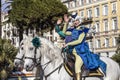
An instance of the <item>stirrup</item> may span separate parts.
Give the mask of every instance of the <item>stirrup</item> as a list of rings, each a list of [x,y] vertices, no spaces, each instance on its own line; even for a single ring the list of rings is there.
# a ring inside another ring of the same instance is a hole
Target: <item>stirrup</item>
[[[100,74],[105,75],[103,71],[102,72],[101,68],[98,68],[98,70],[102,73]]]

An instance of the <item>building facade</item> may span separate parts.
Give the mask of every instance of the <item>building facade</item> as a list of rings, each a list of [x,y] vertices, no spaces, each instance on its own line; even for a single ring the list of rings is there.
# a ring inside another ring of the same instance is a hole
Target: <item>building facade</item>
[[[89,46],[91,50],[92,51],[101,55],[110,57],[115,54],[115,52],[117,48],[117,38],[120,33],[120,13],[119,15],[120,11],[119,4],[120,6],[120,0],[61,0],[68,8],[69,12],[76,12],[82,17],[92,17],[93,19],[93,23],[91,24],[86,25],[86,26],[92,28],[90,27],[95,27],[95,33],[93,33],[93,39],[88,40]],[[15,46],[18,47],[19,45],[19,38],[16,31],[17,31],[16,27],[14,27],[10,24],[5,24],[7,25],[2,25],[2,33],[1,37],[3,38],[10,39]],[[64,40],[61,39],[57,33],[56,33],[54,29],[52,32],[50,32],[44,33],[44,37],[45,37],[54,42],[54,44],[61,48],[62,47],[64,46]],[[6,20],[5,19],[4,16],[8,14],[5,13],[2,13],[1,16],[1,20],[2,22]]]
[[[8,21],[8,18],[4,17],[8,15],[6,12],[2,12],[1,15],[1,22],[2,22],[1,26],[2,24],[1,29],[1,38],[3,39],[7,39],[11,41],[11,45],[12,43],[15,47],[19,47],[19,37],[17,31],[17,29],[14,25],[13,27],[11,23],[4,24],[3,21],[4,23],[7,19]]]
[[[69,12],[76,12],[80,15],[78,16],[85,17],[92,17],[93,19],[93,23],[85,26],[91,27],[95,27],[95,32],[93,39],[89,40],[88,41],[90,49],[94,51],[93,52],[100,54],[100,55],[110,57],[115,54],[115,52],[117,48],[117,40],[118,36],[120,33],[120,10],[119,6],[120,4],[120,0],[62,0],[62,1],[68,8]]]

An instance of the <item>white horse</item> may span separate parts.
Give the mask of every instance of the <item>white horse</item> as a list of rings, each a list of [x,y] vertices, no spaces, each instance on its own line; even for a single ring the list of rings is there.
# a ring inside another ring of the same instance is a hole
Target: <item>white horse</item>
[[[47,39],[40,37],[39,38],[41,44],[40,47],[36,48],[34,47],[36,46],[33,46],[32,42],[31,42],[33,38],[28,38],[26,43],[24,45],[25,54],[24,67],[25,68],[28,70],[34,67],[34,65],[38,64],[40,63],[42,67],[44,73],[43,77],[44,75],[44,80],[71,80],[73,79],[66,71],[63,65],[64,61],[63,63],[63,58],[61,54],[61,50],[50,41],[47,40]],[[85,80],[120,80],[120,70],[119,66],[116,62],[109,58],[105,57],[101,57],[99,58],[107,64],[106,76],[102,77],[87,77],[83,79]]]
[[[14,65],[17,69],[19,71],[24,70],[26,70],[22,68],[24,68],[24,62],[25,56],[24,58],[25,52],[24,48],[25,46],[24,45],[27,41],[27,37],[23,39],[20,43],[19,50],[14,60]],[[40,68],[40,65],[38,65],[34,67],[34,69],[30,70],[34,73],[35,73],[36,80],[37,79],[39,79],[40,75],[40,70],[39,72]],[[25,71],[25,72],[26,72],[27,71]]]

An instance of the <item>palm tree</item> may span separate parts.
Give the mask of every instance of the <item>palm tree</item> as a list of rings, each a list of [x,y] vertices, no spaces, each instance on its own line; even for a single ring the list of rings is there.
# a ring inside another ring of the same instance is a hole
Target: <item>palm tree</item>
[[[10,40],[2,39],[0,39],[0,80],[6,80],[9,75],[13,69],[14,65],[13,64],[13,60],[17,52],[17,49],[12,45],[11,44]]]

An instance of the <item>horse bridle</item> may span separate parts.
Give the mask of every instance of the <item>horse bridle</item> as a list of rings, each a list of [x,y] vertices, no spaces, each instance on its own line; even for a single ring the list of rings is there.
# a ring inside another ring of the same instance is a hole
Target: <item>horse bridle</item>
[[[48,74],[46,75],[44,75],[44,71],[48,65],[53,61],[51,60],[46,63],[42,65],[41,64],[40,60],[41,61],[42,54],[40,57],[38,63],[37,63],[36,59],[37,61],[36,57],[37,51],[36,52],[37,48],[35,46],[35,52],[34,50],[35,55],[34,53],[34,58],[29,57],[25,57],[25,59],[32,59],[35,64],[35,66],[39,66],[38,65],[41,67],[41,71],[43,71],[42,77],[45,77],[45,80],[47,80],[48,77],[57,70],[59,69],[58,73],[63,65],[63,63],[56,68]],[[43,70],[42,67],[42,66],[45,66]]]
[[[23,62],[24,62],[23,57],[24,59],[24,53],[21,58],[16,57],[13,59],[17,59]]]
[[[30,57],[26,57],[25,55],[25,59],[32,59],[32,60],[35,64],[36,65],[40,64],[41,63],[37,63],[36,55],[37,53],[36,52],[37,48],[35,46],[35,52],[34,50],[35,55],[34,53],[34,58]],[[40,58],[41,58],[41,57],[40,56]]]
[[[15,57],[15,59],[17,59],[23,62],[24,62],[23,58],[25,57],[23,55],[22,58]]]
[[[57,70],[59,69],[58,74],[60,70],[63,65],[63,63],[56,68],[52,71],[46,75],[44,75],[44,72],[44,71],[48,65],[53,61],[51,60],[46,63],[42,65],[40,64],[42,70],[40,71],[43,71],[42,78],[44,76],[45,77],[45,80],[47,80],[48,77]],[[42,54],[40,57],[40,62],[41,60]],[[42,66],[45,66],[43,70],[42,67]]]

